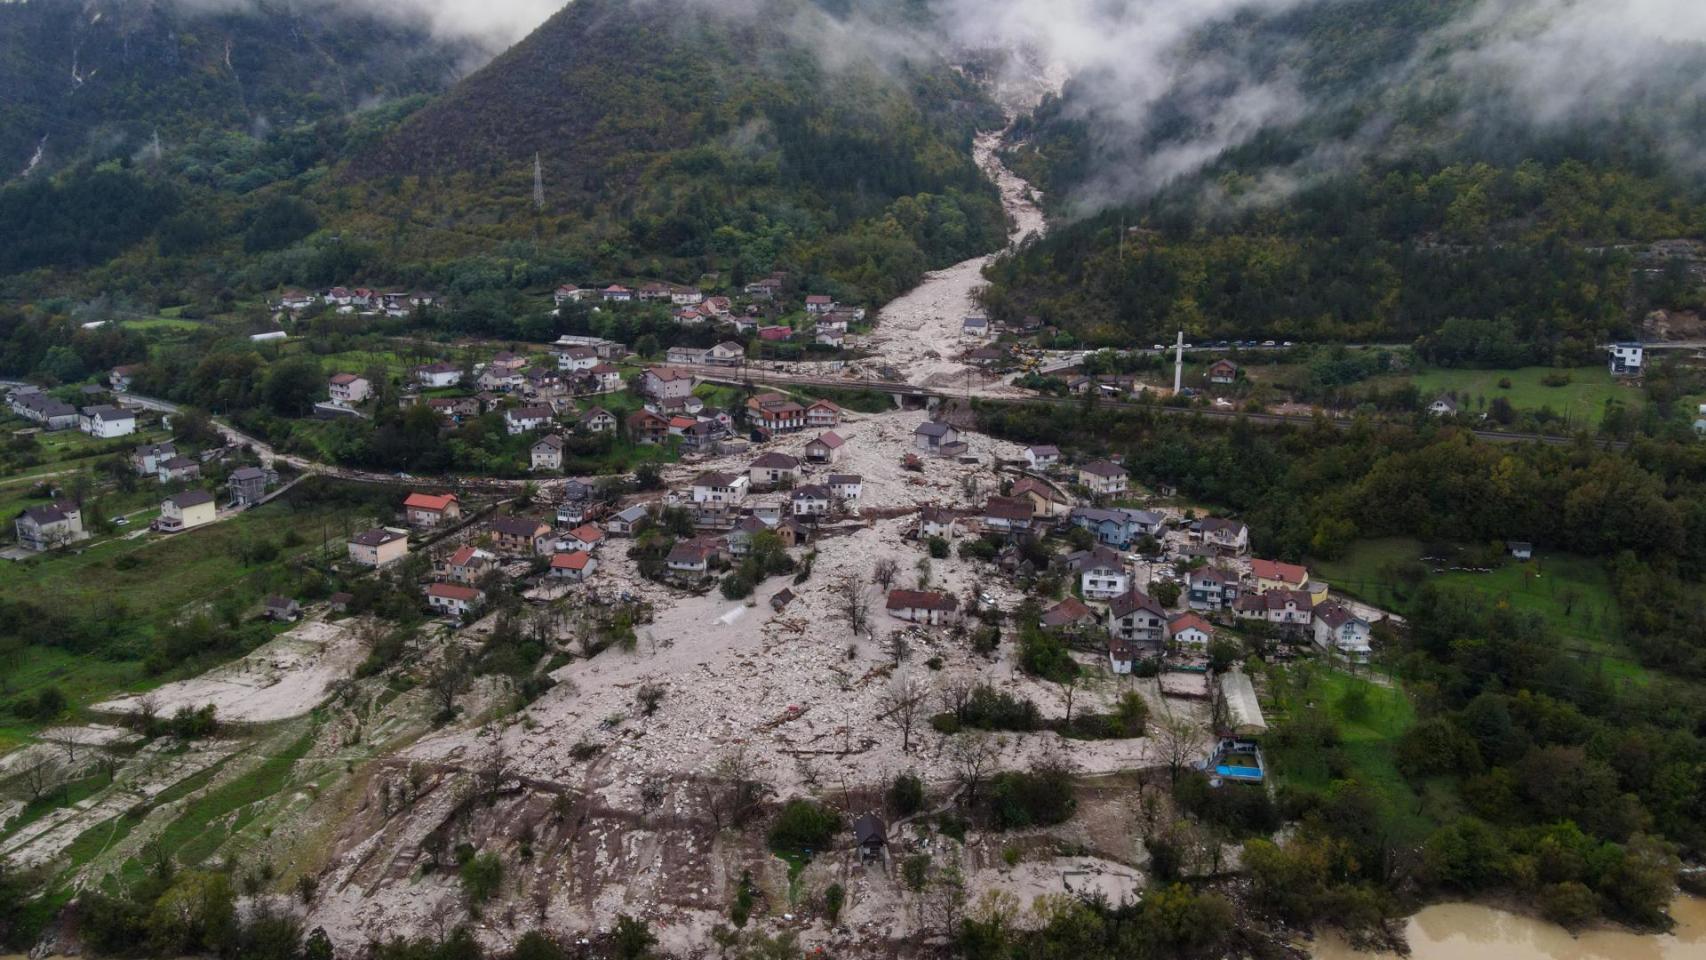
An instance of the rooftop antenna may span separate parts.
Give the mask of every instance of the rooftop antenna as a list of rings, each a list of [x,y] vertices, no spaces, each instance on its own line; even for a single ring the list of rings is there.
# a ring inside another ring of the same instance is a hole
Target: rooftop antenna
[[[533,201],[537,211],[543,211],[545,200],[542,171],[542,165],[540,155],[536,151],[534,167]]]

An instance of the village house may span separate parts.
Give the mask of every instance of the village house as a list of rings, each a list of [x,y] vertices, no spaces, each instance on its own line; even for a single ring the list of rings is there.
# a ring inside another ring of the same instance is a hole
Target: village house
[[[1183,613],[1172,618],[1169,625],[1169,631],[1172,639],[1180,648],[1198,651],[1205,651],[1214,638],[1215,630],[1213,625],[1196,613]]]
[[[814,331],[814,342],[819,345],[827,346],[839,349],[845,345],[847,335],[844,330],[820,327]]]
[[[154,520],[154,528],[165,534],[175,534],[181,530],[192,530],[218,519],[218,506],[213,503],[213,494],[203,489],[187,489],[183,492],[160,501],[160,516]]]
[[[1050,607],[1039,616],[1039,623],[1043,629],[1052,632],[1080,632],[1100,625],[1100,613],[1076,597],[1069,596]]]
[[[587,552],[577,550],[568,552],[554,554],[550,561],[548,575],[553,578],[567,580],[574,582],[583,582],[595,572],[597,567],[597,560]]]
[[[1459,405],[1455,399],[1446,395],[1440,395],[1428,406],[1428,411],[1432,416],[1447,417],[1457,415],[1460,411]]]
[[[97,439],[111,439],[135,433],[137,427],[135,414],[128,410],[109,405],[98,405],[84,408],[79,419],[79,427],[81,431]]]
[[[828,400],[819,399],[814,401],[806,407],[806,425],[811,428],[818,429],[826,429],[838,426],[842,418],[842,410],[838,405]]]
[[[601,362],[585,372],[577,382],[576,392],[610,393],[622,389],[623,381],[620,368],[606,362]]]
[[[624,303],[633,301],[635,297],[633,291],[619,284],[612,284],[599,291],[600,300],[607,303]]]
[[[1238,617],[1248,619],[1262,619],[1274,624],[1293,627],[1309,626],[1313,616],[1313,604],[1308,594],[1298,591],[1279,589],[1260,594],[1245,594],[1234,603],[1234,609]]]
[[[1034,470],[1045,471],[1057,465],[1060,459],[1060,452],[1057,446],[1050,445],[1034,445],[1026,448],[1024,454],[1027,464]]]
[[[715,345],[704,352],[702,362],[709,365],[724,366],[738,366],[746,359],[746,351],[743,345],[734,341],[724,341]]]
[[[700,365],[705,363],[709,352],[707,348],[682,345],[678,345],[669,348],[665,355],[666,362],[673,365]]]
[[[1159,648],[1166,638],[1168,615],[1165,609],[1155,600],[1133,586],[1125,592],[1111,599],[1109,606],[1109,632],[1115,638]]]
[[[1239,367],[1230,360],[1223,358],[1211,364],[1208,370],[1208,378],[1210,383],[1218,385],[1230,385],[1235,383],[1238,377]]]
[[[732,556],[739,557],[744,556],[750,551],[752,538],[755,534],[769,530],[771,526],[757,516],[748,515],[736,522],[733,528],[726,536],[729,551]]]
[[[539,555],[547,552],[548,542],[551,526],[540,519],[517,516],[496,516],[490,522],[493,544],[499,553],[509,555]]]
[[[972,314],[963,318],[962,325],[962,333],[966,336],[980,339],[988,337],[991,331],[988,318],[980,314]]]
[[[861,862],[866,863],[881,861],[885,858],[887,847],[886,827],[882,819],[875,814],[867,812],[853,822],[853,831],[856,847],[859,851]]]
[[[264,603],[264,614],[267,619],[276,622],[294,622],[300,619],[302,615],[302,609],[300,603],[294,599],[275,594],[268,596]]]
[[[655,399],[681,398],[690,395],[695,383],[695,376],[688,372],[670,367],[653,367],[646,370],[639,376],[639,390],[642,395]]]
[[[952,444],[958,442],[959,432],[950,424],[940,421],[925,421],[914,430],[915,446],[920,452],[938,453],[944,445]]]
[[[601,433],[615,431],[617,423],[614,415],[600,407],[593,407],[580,416],[578,423],[580,427],[590,433]]]
[[[520,389],[525,384],[525,376],[521,371],[502,367],[491,366],[481,371],[473,383],[479,390],[500,393],[509,393]]]
[[[589,523],[576,527],[563,536],[558,542],[558,550],[576,551],[593,553],[600,547],[606,538],[604,531],[598,525]]]
[[[960,615],[958,598],[950,593],[901,589],[889,591],[885,606],[889,615],[902,620],[935,626],[951,624],[959,621]]]
[[[666,557],[666,566],[669,571],[680,576],[703,577],[709,573],[712,562],[722,556],[726,550],[726,542],[719,538],[696,538],[678,541]]]
[[[465,585],[473,585],[483,575],[497,566],[496,558],[493,554],[470,545],[463,545],[448,556],[440,567],[439,575],[448,580]]]
[[[534,443],[530,448],[530,470],[535,471],[548,470],[553,471],[561,469],[563,461],[564,441],[560,435],[552,434],[544,437]]]
[[[1337,653],[1355,662],[1367,662],[1371,653],[1371,625],[1339,603],[1327,603],[1315,609],[1313,615],[1313,630],[1316,643],[1324,649]]]
[[[357,534],[348,541],[348,556],[353,563],[370,568],[379,568],[401,560],[406,557],[409,551],[407,531],[395,528],[379,527]]]
[[[832,297],[825,295],[808,295],[805,299],[805,308],[808,315],[816,316],[826,314],[833,310],[836,305]]]
[[[794,332],[791,327],[783,325],[764,325],[759,327],[756,332],[761,341],[772,342],[785,342],[791,340]]]
[[[158,461],[156,475],[160,484],[187,482],[199,479],[201,474],[201,463],[190,457],[177,456],[167,459]]]
[[[816,484],[810,484],[793,489],[789,497],[792,516],[815,518],[829,514],[836,499],[827,486]]]
[[[1039,478],[1026,476],[1019,479],[1012,487],[1010,493],[1011,497],[1028,499],[1032,502],[1035,515],[1039,517],[1054,518],[1069,516],[1075,504],[1072,498],[1049,482]]]
[[[70,501],[57,501],[46,505],[26,508],[15,521],[15,532],[19,544],[29,550],[39,552],[57,548],[86,538],[79,505]]]
[[[70,404],[56,399],[40,391],[28,392],[20,390],[13,393],[10,406],[14,414],[39,425],[45,430],[54,431],[79,426],[78,410]]]
[[[717,471],[702,473],[692,481],[692,501],[697,504],[718,504],[735,505],[744,501],[749,487],[749,478],[746,476]]]
[[[1187,601],[1191,609],[1214,612],[1229,608],[1235,603],[1240,595],[1240,578],[1235,573],[1212,566],[1205,566],[1189,572],[1187,584]]]
[[[1077,480],[1095,496],[1113,496],[1125,493],[1128,488],[1128,478],[1126,470],[1121,466],[1107,460],[1096,460],[1078,467]]]
[[[804,453],[808,461],[821,464],[832,464],[838,461],[846,441],[831,430],[822,434],[807,444]]]
[[[1117,675],[1129,675],[1134,671],[1137,660],[1143,655],[1140,646],[1136,641],[1111,635],[1106,639],[1110,670]]]
[[[1033,528],[1035,511],[1032,502],[1027,498],[1017,498],[993,496],[987,500],[982,517],[985,528],[992,532],[1011,535],[1028,533]]]
[[[755,486],[772,487],[790,484],[798,480],[800,473],[800,462],[797,458],[778,452],[772,451],[761,455],[750,463],[748,475]]]
[[[1081,592],[1086,599],[1098,601],[1109,600],[1128,591],[1131,586],[1131,577],[1120,554],[1104,546],[1098,546],[1090,550],[1076,552],[1065,557],[1066,568],[1079,574]]]
[[[922,538],[935,538],[950,539],[954,537],[957,520],[957,514],[949,508],[925,504],[920,511],[919,533]]]
[[[854,474],[830,474],[826,483],[832,496],[837,503],[846,504],[858,501],[862,494],[862,476]]]
[[[523,394],[534,399],[547,399],[560,398],[568,392],[563,373],[554,367],[541,366],[531,368],[524,372],[522,386]]]
[[[1641,342],[1625,342],[1612,343],[1608,349],[1608,364],[1611,375],[1618,377],[1638,377],[1642,372],[1644,360],[1644,346]]]
[[[604,528],[609,535],[633,536],[638,526],[651,518],[646,505],[638,504],[624,509],[608,517],[604,522]]]
[[[434,582],[428,585],[424,590],[429,606],[438,614],[462,619],[477,610],[484,602],[485,597],[483,592],[471,586],[460,584]]]
[[[415,379],[421,386],[430,389],[438,389],[456,386],[462,379],[463,372],[459,365],[447,361],[417,367],[412,371]]]
[[[1506,545],[1507,551],[1512,558],[1519,561],[1529,561],[1533,555],[1533,547],[1531,543],[1522,541],[1508,541]]]
[[[1326,585],[1313,583],[1306,567],[1299,565],[1254,558],[1251,562],[1251,572],[1257,582],[1257,592],[1264,593],[1270,590],[1285,589],[1302,591],[1309,594],[1313,603],[1323,603],[1327,597]]]
[[[591,294],[591,291],[581,289],[576,284],[562,284],[554,291],[553,298],[554,305],[559,307],[568,302],[576,302]]]
[[[308,309],[316,303],[315,295],[299,290],[286,290],[281,295],[279,303],[282,309],[292,312],[300,312]]]
[[[504,416],[507,434],[515,436],[546,428],[554,421],[555,410],[549,406],[540,405],[511,408],[505,411]]]
[[[425,399],[426,406],[442,418],[454,424],[458,424],[481,415],[481,402],[475,397],[435,397]]]
[[[558,372],[578,373],[592,370],[600,364],[599,355],[593,347],[585,345],[571,345],[555,350]]]
[[[804,428],[806,421],[804,407],[784,395],[771,392],[756,395],[748,399],[746,407],[749,422],[773,434],[796,431]]]
[[[145,444],[135,448],[130,457],[131,466],[139,476],[157,474],[161,462],[178,456],[178,452],[174,444],[170,442]]]
[[[248,506],[259,502],[265,497],[270,478],[268,472],[258,467],[246,466],[232,471],[227,479],[227,487],[233,506]]]
[[[1068,518],[1070,523],[1091,532],[1099,542],[1122,549],[1127,549],[1136,541],[1145,536],[1158,535],[1165,518],[1155,513],[1128,508],[1111,508],[1077,507],[1070,511]]]
[[[331,376],[328,381],[329,396],[335,402],[350,406],[366,401],[372,394],[372,385],[365,377],[350,373],[338,373]]]
[[[1199,540],[1206,546],[1210,546],[1235,555],[1241,555],[1249,551],[1249,539],[1247,526],[1241,522],[1219,518],[1206,518],[1195,522],[1191,530],[1193,538]]]
[[[656,445],[664,443],[671,434],[671,420],[649,410],[640,410],[629,415],[626,422],[630,439],[638,443]]]
[[[424,529],[435,527],[446,521],[455,521],[461,518],[461,511],[459,499],[455,494],[432,494],[413,492],[406,497],[404,504],[405,519],[411,526]]]
[[[117,365],[109,372],[108,383],[112,390],[116,392],[127,392],[133,384],[135,379],[144,369],[144,364]]]

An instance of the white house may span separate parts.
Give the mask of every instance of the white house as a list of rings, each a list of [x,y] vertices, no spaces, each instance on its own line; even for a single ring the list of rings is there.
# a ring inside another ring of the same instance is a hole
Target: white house
[[[744,501],[749,489],[749,476],[716,471],[702,473],[693,481],[692,492],[693,503],[738,504]]]
[[[217,518],[217,509],[214,496],[203,490],[192,490],[168,498],[161,503],[160,513],[156,523],[158,529],[163,532],[176,532],[193,528],[214,522]]]
[[[1196,522],[1193,531],[1204,544],[1237,554],[1247,553],[1249,547],[1248,527],[1240,522],[1219,518],[1206,518]]]
[[[1180,647],[1196,650],[1206,650],[1215,635],[1215,627],[1197,613],[1183,613],[1171,619],[1169,626],[1169,631],[1172,638]]]
[[[790,495],[791,512],[794,517],[810,517],[823,516],[828,514],[835,499],[829,488],[823,485],[813,484],[796,488]]]
[[[540,405],[511,408],[504,413],[507,434],[514,436],[545,428],[552,423],[555,413],[553,407]]]
[[[485,601],[483,592],[474,587],[458,584],[436,582],[428,585],[425,591],[429,606],[435,611],[445,615],[461,617],[477,609]]]
[[[440,362],[414,368],[413,373],[417,382],[422,386],[431,389],[439,389],[457,385],[462,380],[462,370],[460,366],[447,362]]]
[[[1109,600],[1128,591],[1131,586],[1131,577],[1120,555],[1107,547],[1099,546],[1091,550],[1074,553],[1066,559],[1069,568],[1078,571],[1082,593],[1086,599],[1101,601]]]
[[[79,419],[79,428],[94,438],[109,439],[123,436],[135,433],[137,426],[134,412],[110,405],[100,405],[84,408]]]
[[[1459,405],[1451,396],[1441,395],[1434,400],[1428,407],[1429,414],[1433,416],[1456,416],[1460,411]]]
[[[914,430],[915,446],[919,451],[934,453],[939,452],[942,446],[956,442],[959,435],[957,430],[948,423],[940,421],[925,421]]]
[[[1638,376],[1642,373],[1644,358],[1644,345],[1638,342],[1618,342],[1610,345],[1608,349],[1610,371],[1612,375],[1628,377]]]
[[[889,591],[886,604],[887,612],[894,618],[931,625],[951,624],[959,620],[958,598],[954,594],[925,591],[898,589]]]
[[[573,582],[581,582],[591,576],[597,569],[597,559],[583,551],[576,550],[565,553],[559,553],[553,556],[550,562],[549,575],[554,578],[569,580]]]
[[[919,531],[922,538],[934,538],[953,539],[957,520],[956,514],[949,508],[927,505],[921,508]]]
[[[1117,639],[1158,645],[1165,640],[1168,623],[1168,613],[1156,600],[1135,588],[1111,599],[1109,606],[1109,634]]]
[[[19,544],[27,549],[39,552],[62,546],[86,538],[79,505],[70,501],[60,501],[42,506],[26,508],[15,521],[15,530]]]
[[[1107,460],[1095,460],[1078,468],[1077,475],[1079,483],[1098,496],[1109,496],[1124,493],[1128,487],[1128,478],[1125,469],[1119,465]]]
[[[853,474],[831,474],[828,479],[827,484],[832,495],[838,502],[847,503],[856,501],[862,496],[862,476]]]
[[[846,441],[833,431],[828,431],[808,443],[804,451],[806,459],[815,463],[833,464],[838,461]]]
[[[338,373],[329,378],[328,385],[329,394],[332,400],[345,405],[355,405],[368,399],[372,394],[372,385],[365,377],[350,373]]]
[[[1343,606],[1335,602],[1319,606],[1314,612],[1313,626],[1316,643],[1324,649],[1333,650],[1356,662],[1367,662],[1371,652],[1370,638],[1371,626],[1368,622],[1356,616]]]
[[[1033,470],[1046,470],[1056,465],[1061,457],[1058,447],[1051,445],[1034,445],[1026,448],[1024,454],[1027,462]]]
[[[532,471],[561,469],[563,460],[564,442],[562,437],[552,433],[534,443],[530,449],[530,467]]]
[[[749,466],[748,476],[754,484],[771,486],[797,480],[800,472],[800,461],[792,456],[773,451],[759,456]]]

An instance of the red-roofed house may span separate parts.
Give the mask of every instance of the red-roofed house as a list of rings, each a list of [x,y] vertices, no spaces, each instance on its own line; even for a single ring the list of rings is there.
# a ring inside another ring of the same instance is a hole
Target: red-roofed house
[[[576,550],[566,553],[559,553],[553,556],[550,562],[549,575],[554,578],[580,582],[591,576],[597,568],[597,560],[585,551]]]
[[[1169,631],[1172,639],[1182,647],[1197,650],[1205,650],[1214,637],[1215,627],[1196,613],[1183,613],[1170,620]]]
[[[886,609],[891,616],[912,622],[933,625],[951,624],[959,620],[958,598],[954,594],[898,589],[890,591],[887,597]]]
[[[477,609],[485,601],[483,592],[473,587],[460,584],[444,583],[436,582],[428,585],[425,591],[429,606],[435,611],[443,614],[461,617]]]
[[[411,493],[406,499],[404,505],[407,522],[413,526],[420,528],[431,528],[447,520],[454,521],[461,517],[459,499],[453,494],[441,494]]]

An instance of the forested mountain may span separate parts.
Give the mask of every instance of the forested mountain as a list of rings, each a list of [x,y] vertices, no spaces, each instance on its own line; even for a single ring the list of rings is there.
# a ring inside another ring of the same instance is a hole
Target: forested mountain
[[[623,275],[662,261],[664,271],[689,279],[703,269],[729,271],[736,282],[787,265],[841,280],[848,296],[887,297],[903,289],[923,270],[994,248],[1004,233],[995,193],[970,160],[974,130],[999,124],[999,116],[976,85],[935,54],[887,50],[862,24],[880,20],[899,32],[915,13],[856,4],[835,14],[804,0],[763,0],[755,10],[676,0],[586,0],[568,6],[529,37],[350,163],[346,179],[363,187],[351,224],[376,236],[404,230],[410,249],[460,253],[483,239],[542,238],[580,251],[600,269]],[[534,158],[542,169],[544,206],[534,209]]]
[[[1181,82],[1134,128],[1101,113],[1102,85],[1094,74],[1080,76],[1020,127],[1012,161],[1044,189],[1071,224],[992,269],[987,304],[997,316],[1039,315],[1097,343],[1146,343],[1183,328],[1189,337],[1417,341],[1435,361],[1504,363],[1580,361],[1608,337],[1633,333],[1652,307],[1698,308],[1702,297],[1689,266],[1643,247],[1653,241],[1698,237],[1706,226],[1701,178],[1687,159],[1700,137],[1701,97],[1687,78],[1706,52],[1680,44],[1668,70],[1644,75],[1618,102],[1580,104],[1542,119],[1541,105],[1497,81],[1523,68],[1506,62],[1468,71],[1474,39],[1447,26],[1477,4],[1408,0],[1313,3],[1270,17],[1247,16],[1206,29],[1194,40],[1191,57],[1236,61],[1245,72],[1235,87],[1207,90]],[[1209,141],[1237,92],[1280,83],[1298,105],[1254,135],[1212,155],[1205,167],[1172,174],[1156,159],[1185,155]]]
[[[470,48],[433,39],[424,30],[350,11],[346,5],[280,2],[193,8],[176,0],[34,0],[0,4],[0,151],[0,183],[22,173],[39,156],[38,168],[52,169],[84,157],[126,157],[179,147],[189,140],[232,132],[263,134],[269,129],[294,127],[397,97],[440,91],[453,82]]]

